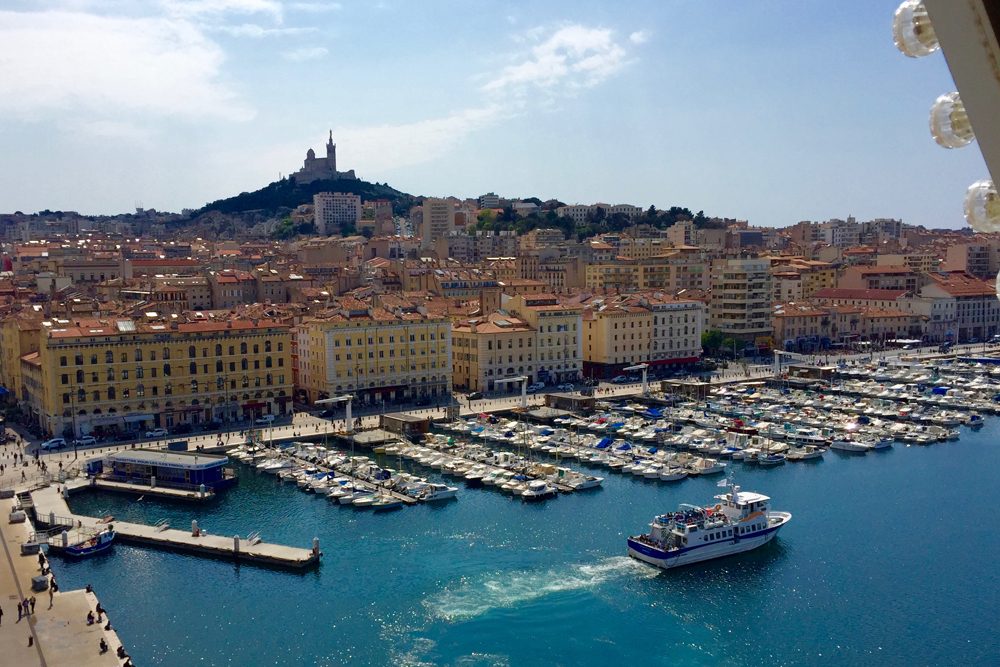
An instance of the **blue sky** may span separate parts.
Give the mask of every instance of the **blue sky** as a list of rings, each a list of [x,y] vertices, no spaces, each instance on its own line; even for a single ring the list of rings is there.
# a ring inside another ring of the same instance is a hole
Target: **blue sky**
[[[897,217],[914,224],[961,228],[964,189],[988,173],[976,145],[952,152],[937,147],[927,132],[928,109],[938,95],[955,89],[941,54],[913,61],[893,47],[890,27],[897,0],[758,0],[738,3],[709,0],[490,2],[485,0],[348,2],[264,0],[0,0],[0,211],[55,209],[100,213],[129,211],[136,205],[174,211],[262,186],[299,167],[307,147],[322,152],[328,128],[333,128],[340,167],[418,195],[476,196],[490,190],[506,196],[556,197],[564,201],[676,205],[771,226],[836,217]]]

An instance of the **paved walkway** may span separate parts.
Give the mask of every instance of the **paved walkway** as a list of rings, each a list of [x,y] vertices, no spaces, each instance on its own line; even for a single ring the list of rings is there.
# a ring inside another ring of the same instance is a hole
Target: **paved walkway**
[[[37,555],[20,556],[20,545],[28,540],[30,528],[28,523],[8,524],[8,512],[14,501],[2,500],[0,506],[0,601],[3,614],[0,624],[0,664],[21,667],[89,667],[120,666],[122,662],[115,655],[121,643],[113,630],[105,632],[103,623],[87,625],[87,612],[95,610],[97,603],[96,595],[80,590],[54,593],[50,607],[49,592],[31,592],[31,578],[40,573]],[[35,613],[19,621],[16,604],[24,597],[36,597]],[[108,653],[99,653],[99,641],[103,636],[109,647]]]

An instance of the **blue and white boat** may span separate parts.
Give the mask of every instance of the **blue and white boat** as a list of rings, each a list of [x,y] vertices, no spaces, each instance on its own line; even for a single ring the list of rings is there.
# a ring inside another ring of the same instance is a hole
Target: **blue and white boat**
[[[80,558],[97,554],[109,550],[113,544],[116,534],[113,529],[109,527],[88,539],[76,544],[69,545],[62,549],[62,553],[67,557]]]
[[[769,504],[770,498],[758,493],[740,490],[733,480],[720,480],[719,486],[728,486],[730,492],[715,496],[717,504],[707,507],[685,504],[680,505],[678,511],[657,516],[650,525],[650,533],[628,537],[628,555],[661,568],[668,569],[749,551],[769,542],[792,517],[791,513],[770,511]]]

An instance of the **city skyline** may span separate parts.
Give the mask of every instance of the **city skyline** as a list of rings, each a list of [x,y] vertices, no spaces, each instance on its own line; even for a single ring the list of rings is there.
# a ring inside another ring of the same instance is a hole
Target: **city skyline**
[[[96,214],[129,211],[136,203],[161,210],[179,210],[259,188],[297,169],[307,148],[320,150],[331,126],[342,167],[416,195],[473,197],[486,192],[581,202],[677,205],[766,226],[783,226],[807,219],[892,217],[931,227],[961,227],[964,188],[988,174],[977,147],[943,152],[927,133],[927,112],[936,95],[955,89],[940,53],[917,64],[894,50],[889,28],[896,1],[803,7],[787,2],[752,8],[709,3],[632,3],[625,12],[596,3],[421,5],[235,0],[136,2],[16,2],[0,13],[0,108],[7,148],[0,191],[4,211],[62,209]]]

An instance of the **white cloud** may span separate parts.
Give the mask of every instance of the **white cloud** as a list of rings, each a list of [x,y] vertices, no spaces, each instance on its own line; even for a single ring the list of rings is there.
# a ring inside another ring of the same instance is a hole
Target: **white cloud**
[[[145,147],[152,147],[154,132],[133,122],[103,119],[93,120],[85,120],[81,119],[59,123],[59,127],[68,134],[75,136],[84,135],[91,138],[120,140]]]
[[[519,57],[519,62],[506,66],[495,78],[482,87],[485,92],[495,92],[503,90],[510,92],[525,92],[528,87],[545,88],[549,94],[576,88],[589,87],[600,83],[619,70],[626,63],[626,50],[615,41],[613,30],[579,25],[570,25],[563,27],[531,48],[530,52]],[[540,38],[537,31],[532,31],[527,37],[537,42]]]
[[[243,24],[234,26],[219,26],[211,29],[236,37],[248,37],[255,38],[289,36],[313,33],[318,32],[318,28],[314,27],[296,27],[268,28],[255,24]]]
[[[309,13],[320,13],[325,12],[338,11],[342,9],[342,5],[338,2],[292,2],[286,4],[286,8],[293,11],[297,11]]]
[[[638,45],[647,42],[650,36],[649,31],[645,30],[637,30],[639,31],[632,32],[629,36],[629,41],[634,44]]]
[[[93,119],[120,118],[123,113],[135,112],[148,116],[171,116],[193,118],[211,117],[243,121],[253,116],[253,110],[219,79],[224,53],[198,29],[185,21],[160,18],[119,18],[55,11],[34,13],[0,12],[0,116],[33,119],[50,114],[82,113]]]
[[[285,59],[294,62],[301,62],[323,58],[328,54],[328,50],[324,47],[304,47],[289,51],[282,54]]]
[[[275,0],[161,0],[161,5],[168,15],[181,18],[187,18],[218,17],[225,14],[264,14],[272,16],[276,21],[280,22],[283,14],[281,3]]]

